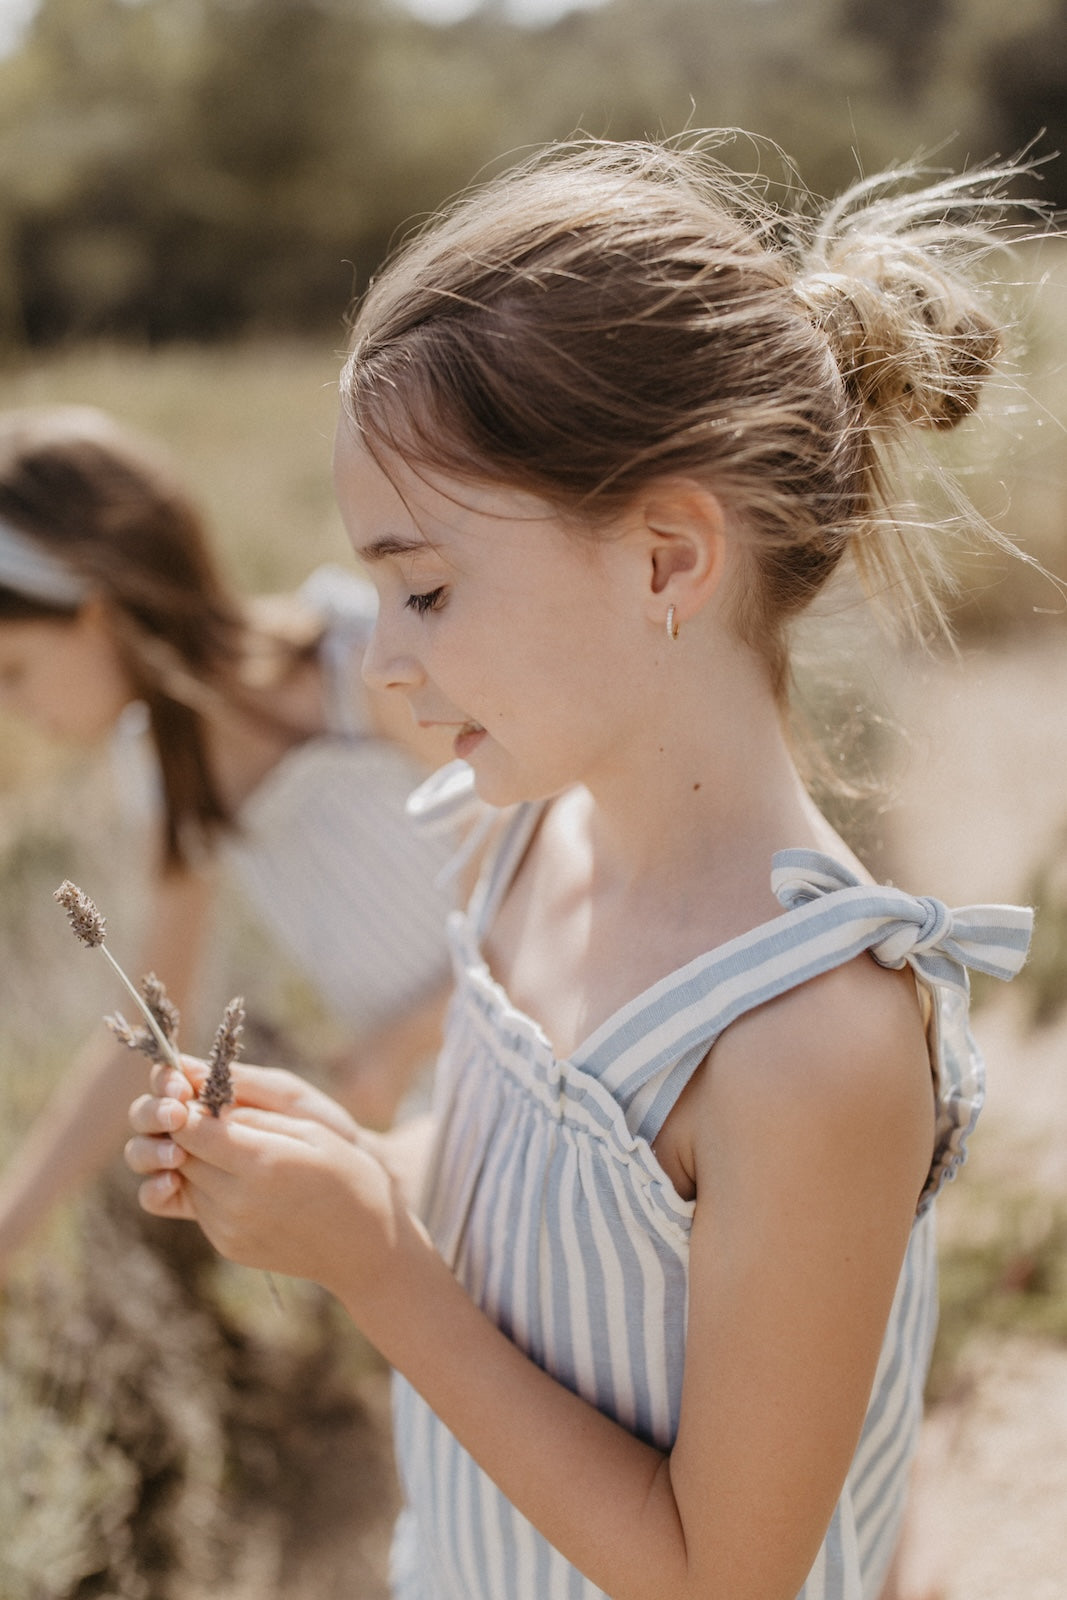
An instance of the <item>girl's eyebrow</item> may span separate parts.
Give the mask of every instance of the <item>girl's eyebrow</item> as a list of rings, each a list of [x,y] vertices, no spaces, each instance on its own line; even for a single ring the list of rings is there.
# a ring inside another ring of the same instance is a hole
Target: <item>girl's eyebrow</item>
[[[425,541],[405,538],[399,536],[387,535],[358,550],[358,555],[364,561],[370,563],[378,562],[392,556],[412,554],[427,549]]]

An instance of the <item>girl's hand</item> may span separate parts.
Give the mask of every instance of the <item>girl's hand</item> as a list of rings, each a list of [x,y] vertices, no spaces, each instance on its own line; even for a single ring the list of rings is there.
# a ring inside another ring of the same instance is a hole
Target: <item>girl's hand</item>
[[[373,1294],[383,1280],[402,1205],[394,1180],[372,1150],[373,1143],[340,1105],[290,1072],[240,1065],[232,1069],[236,1101],[216,1118],[194,1098],[207,1070],[205,1063],[183,1056],[184,1076],[162,1063],[153,1070],[152,1091],[134,1102],[129,1116],[135,1133],[126,1146],[126,1163],[145,1179],[138,1194],[143,1208],[159,1216],[196,1220],[221,1254],[237,1262],[315,1280],[352,1303]]]

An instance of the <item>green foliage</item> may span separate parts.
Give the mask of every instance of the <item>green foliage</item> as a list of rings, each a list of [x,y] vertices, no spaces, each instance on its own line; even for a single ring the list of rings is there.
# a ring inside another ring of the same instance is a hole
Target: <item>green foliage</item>
[[[214,338],[263,329],[338,331],[354,285],[363,286],[401,230],[484,169],[531,143],[584,131],[611,138],[681,131],[687,125],[740,126],[780,142],[814,190],[829,193],[864,171],[942,147],[950,164],[1013,147],[1062,124],[1064,7],[1059,0],[1022,0],[1007,11],[993,0],[929,0],[888,7],[859,0],[623,0],[565,15],[552,27],[520,29],[489,3],[452,28],[433,28],[383,0],[44,0],[21,47],[0,65],[0,343],[117,334],[151,339]]]
[[[8,1600],[179,1600],[208,1593],[265,1600],[358,1593],[366,1600],[383,1600],[379,1550],[367,1536],[368,1520],[386,1527],[395,1508],[383,1419],[370,1411],[360,1392],[375,1393],[385,1375],[322,1291],[287,1281],[281,1310],[271,1304],[259,1276],[221,1265],[196,1230],[139,1217],[129,1183],[124,1182],[84,1203],[78,1228],[46,1265],[26,1271],[0,1296],[0,1413],[5,1469],[0,1478],[0,1594]]]
[[[185,1569],[206,1581],[224,1465],[218,1336],[205,1313],[192,1308],[162,1261],[133,1236],[128,1225],[116,1227],[99,1211],[83,1253],[60,1272],[53,1268],[16,1282],[6,1297],[0,1329],[0,1397],[4,1412],[5,1470],[0,1498],[0,1591],[11,1600],[63,1600],[107,1593],[128,1600],[164,1599],[175,1592],[165,1573]]]
[[[968,1170],[960,1197],[952,1195],[956,1226],[939,1251],[940,1318],[927,1396],[934,1401],[950,1394],[972,1342],[986,1334],[1022,1333],[1067,1344],[1067,1208],[1038,1195],[982,1186]]]

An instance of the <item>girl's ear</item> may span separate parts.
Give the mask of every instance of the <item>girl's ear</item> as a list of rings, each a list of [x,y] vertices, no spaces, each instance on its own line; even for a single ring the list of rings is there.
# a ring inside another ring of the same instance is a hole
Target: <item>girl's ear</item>
[[[646,615],[658,626],[662,626],[671,605],[679,625],[692,617],[716,594],[724,574],[728,549],[723,508],[718,496],[693,480],[681,479],[663,482],[644,500],[642,533],[645,546],[647,586]]]

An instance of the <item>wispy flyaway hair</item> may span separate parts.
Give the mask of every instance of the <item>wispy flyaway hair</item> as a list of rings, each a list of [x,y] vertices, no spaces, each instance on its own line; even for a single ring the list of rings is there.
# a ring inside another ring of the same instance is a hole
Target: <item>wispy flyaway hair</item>
[[[789,679],[785,632],[851,551],[870,591],[890,595],[907,623],[937,611],[926,533],[893,518],[890,463],[909,431],[952,428],[975,408],[1000,347],[1000,329],[972,270],[1001,236],[1011,167],[930,183],[907,171],[865,181],[822,212],[796,189],[774,205],[765,184],[741,178],[718,158],[725,135],[695,134],[670,143],[579,141],[549,147],[459,200],[404,247],[371,286],[356,311],[341,393],[350,422],[376,451],[396,451],[410,462],[529,489],[590,533],[653,480],[671,475],[696,477],[714,490],[751,555],[737,622],[741,635],[765,654],[781,695]]]

